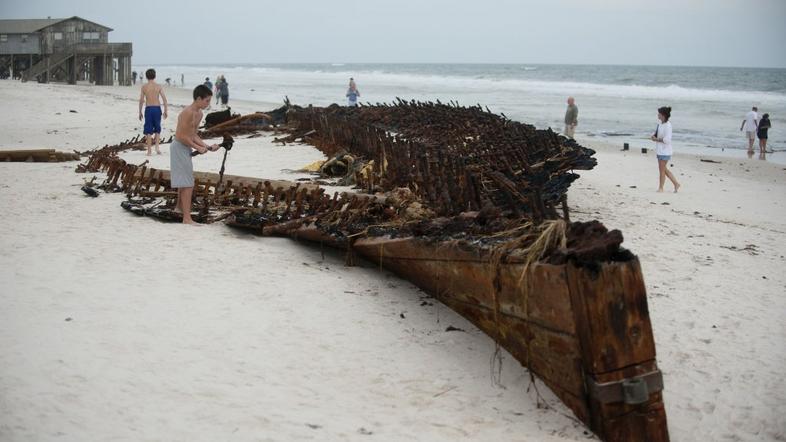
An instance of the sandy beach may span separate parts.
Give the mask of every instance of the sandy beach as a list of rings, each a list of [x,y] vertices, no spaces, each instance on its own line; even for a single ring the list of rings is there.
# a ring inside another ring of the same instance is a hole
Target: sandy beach
[[[0,415],[0,441],[84,440],[431,440],[577,441],[595,438],[541,382],[537,384],[548,406],[539,406],[527,370],[506,354],[500,386],[491,379],[492,339],[409,283],[368,264],[346,268],[343,255],[294,241],[241,234],[220,224],[191,228],[136,217],[120,209],[121,195],[85,196],[78,187],[93,175],[75,174],[74,163],[0,163]],[[671,169],[683,185],[680,193],[657,193],[657,166],[654,153],[622,152],[619,147],[579,138],[579,142],[597,150],[598,167],[581,173],[568,194],[573,220],[598,220],[623,232],[626,246],[640,257],[646,283],[672,441],[786,441],[786,273],[786,166],[752,158],[694,156],[676,152]],[[138,88],[49,85],[0,81],[0,149],[54,148],[84,150],[130,138],[142,131],[137,116]],[[294,180],[305,175],[290,172],[325,156],[310,146],[273,144],[270,137],[238,140],[227,161],[227,174]],[[162,122],[166,138],[173,133],[178,112],[191,101],[189,89],[165,88],[171,105],[169,119]],[[231,107],[238,114],[271,109],[281,104],[232,100]],[[221,155],[202,155],[195,160],[195,171],[219,171]],[[163,145],[163,155],[150,157],[153,168],[168,168],[168,145]],[[123,158],[138,164],[146,159],[144,152],[128,152]]]

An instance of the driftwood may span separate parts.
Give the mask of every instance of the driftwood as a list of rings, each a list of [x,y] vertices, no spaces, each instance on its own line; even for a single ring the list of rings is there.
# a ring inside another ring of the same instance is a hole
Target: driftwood
[[[54,149],[29,149],[27,150],[0,150],[0,161],[7,162],[55,162],[76,161],[80,160],[80,155],[77,153],[61,152]]]

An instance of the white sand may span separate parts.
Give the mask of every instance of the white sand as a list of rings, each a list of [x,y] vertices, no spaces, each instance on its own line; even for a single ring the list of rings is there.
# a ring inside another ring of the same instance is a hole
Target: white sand
[[[538,409],[526,371],[507,355],[503,369],[503,387],[493,386],[490,376],[491,339],[441,304],[420,306],[425,295],[409,283],[371,267],[344,267],[342,255],[283,239],[253,237],[216,225],[194,228],[137,218],[119,208],[120,195],[87,198],[77,188],[86,176],[73,173],[75,163],[43,164],[1,163],[0,178],[0,440],[399,440],[586,440],[585,428],[540,384],[552,409]],[[661,369],[666,380],[665,398],[672,440],[786,440],[786,299],[786,215],[783,166],[745,158],[711,165],[689,156],[676,156],[673,170],[685,185],[680,194],[656,194],[655,158],[605,147],[598,152],[599,167],[583,174],[569,193],[574,219],[597,219],[624,232],[626,243],[642,260]],[[137,135],[136,89],[28,84],[0,81],[0,148],[85,149]],[[229,154],[226,173],[274,178],[298,177],[287,172],[323,156],[305,146],[278,147],[263,139],[243,139]],[[210,154],[198,158],[195,169],[218,171],[222,155]],[[269,110],[279,104],[233,103],[235,111]],[[180,106],[189,103],[188,91],[168,88],[171,101]],[[174,106],[164,128],[168,137],[178,112]],[[152,157],[153,167],[167,167],[168,155]],[[133,151],[124,157],[141,163],[145,154]],[[444,332],[449,324],[468,332]]]

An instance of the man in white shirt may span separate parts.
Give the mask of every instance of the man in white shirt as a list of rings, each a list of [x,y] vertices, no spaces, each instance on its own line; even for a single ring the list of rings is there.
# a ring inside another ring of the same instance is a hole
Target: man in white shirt
[[[743,131],[744,130],[749,143],[748,152],[753,152],[753,145],[755,140],[758,127],[758,117],[757,112],[758,110],[756,106],[754,106],[751,111],[746,114],[745,118],[742,122],[741,129],[739,130]]]

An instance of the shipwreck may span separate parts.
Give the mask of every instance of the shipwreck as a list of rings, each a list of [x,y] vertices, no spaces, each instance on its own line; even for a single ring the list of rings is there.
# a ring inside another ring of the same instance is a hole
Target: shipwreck
[[[266,130],[282,143],[302,142],[315,146],[329,158],[319,171],[356,187],[352,192],[327,194],[321,185],[226,175],[195,172],[194,219],[200,222],[219,222],[265,236],[289,236],[345,250],[349,265],[359,256],[401,275],[474,323],[546,384],[592,431],[605,441],[668,441],[668,429],[644,282],[638,257],[622,247],[623,235],[617,230],[609,230],[597,221],[571,223],[567,192],[578,171],[595,167],[594,151],[555,133],[511,120],[479,106],[464,107],[454,103],[399,101],[389,104],[369,104],[357,107],[298,107],[289,103],[271,112],[214,117],[201,134],[204,138],[224,137],[224,148],[231,149],[233,136],[253,137]],[[140,137],[83,153],[87,160],[76,168],[78,172],[106,172],[106,180],[86,187],[127,194],[122,206],[133,213],[175,221],[181,218],[173,211],[175,192],[169,187],[169,171],[126,163],[117,154],[126,149],[143,149]]]

